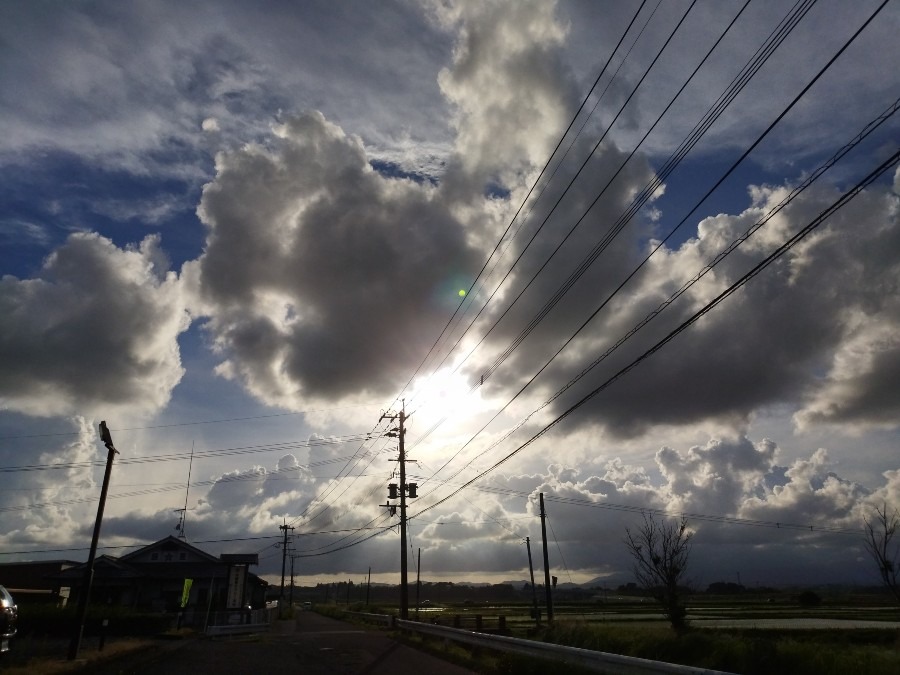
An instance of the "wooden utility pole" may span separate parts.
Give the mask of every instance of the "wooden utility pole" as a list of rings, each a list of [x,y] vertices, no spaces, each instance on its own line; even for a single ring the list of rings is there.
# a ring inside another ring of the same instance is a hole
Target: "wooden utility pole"
[[[366,606],[368,607],[370,603],[370,597],[371,575],[371,565],[368,569],[368,574],[366,590]]]
[[[540,513],[542,532],[544,569],[547,615],[548,622],[553,622],[553,610],[549,564],[548,549],[546,527],[546,516],[544,504],[544,496],[541,492],[539,496],[540,506]]]
[[[114,455],[118,453],[114,446],[105,421],[101,421],[99,426],[101,439],[108,450],[106,466],[88,560],[86,565],[81,592],[79,596],[77,620],[70,643],[68,654],[68,660],[73,660],[77,658],[84,627],[94,574],[94,565],[104,510],[111,474]]]

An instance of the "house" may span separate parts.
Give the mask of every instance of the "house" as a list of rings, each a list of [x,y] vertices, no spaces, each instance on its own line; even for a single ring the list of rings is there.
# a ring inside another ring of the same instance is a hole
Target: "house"
[[[224,610],[265,607],[265,591],[268,583],[249,571],[249,566],[258,564],[258,554],[226,554],[216,557],[176,537],[169,536],[121,557],[102,555],[95,559],[91,596],[91,604],[106,604],[148,610],[173,612],[183,609],[192,615]],[[53,582],[71,588],[70,602],[76,602],[83,588],[86,562],[50,575]]]
[[[50,578],[54,575],[79,564],[70,560],[49,560],[43,561],[4,563],[0,563],[0,585],[5,586],[10,593],[22,603],[33,604],[54,604],[61,607],[65,607],[69,594],[69,588]]]

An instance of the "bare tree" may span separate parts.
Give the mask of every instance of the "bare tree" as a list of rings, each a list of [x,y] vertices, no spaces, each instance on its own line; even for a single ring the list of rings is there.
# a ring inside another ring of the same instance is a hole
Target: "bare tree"
[[[875,515],[871,518],[864,518],[865,526],[865,542],[866,548],[876,565],[884,585],[893,595],[900,604],[900,541],[896,540],[895,536],[900,528],[900,513],[896,508],[890,513],[887,504],[883,503],[881,508],[875,507]]]
[[[674,629],[680,631],[687,628],[686,611],[682,605],[679,590],[679,583],[686,573],[690,549],[690,542],[693,535],[687,528],[687,520],[683,515],[679,522],[663,519],[656,521],[652,515],[643,514],[643,524],[634,533],[627,527],[624,542],[634,561],[634,573],[639,584],[652,594],[654,598],[662,604],[664,613]]]

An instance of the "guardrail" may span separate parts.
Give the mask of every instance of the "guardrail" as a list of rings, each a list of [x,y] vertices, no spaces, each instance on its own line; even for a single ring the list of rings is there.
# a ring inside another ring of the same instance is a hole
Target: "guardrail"
[[[576,665],[609,675],[733,675],[725,672],[619,655],[504,636],[484,634],[465,630],[405,620],[394,619],[394,625],[404,630],[420,633],[447,640],[451,640],[472,646],[549,660],[554,662]],[[391,615],[369,615],[391,619]]]
[[[277,612],[277,608],[267,608],[249,611],[245,610],[231,610],[211,613],[205,631],[208,636],[229,635],[265,632],[269,630]]]

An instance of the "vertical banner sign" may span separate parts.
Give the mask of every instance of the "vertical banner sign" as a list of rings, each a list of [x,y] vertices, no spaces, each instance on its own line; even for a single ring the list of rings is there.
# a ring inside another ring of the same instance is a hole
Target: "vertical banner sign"
[[[241,608],[244,594],[244,588],[247,565],[233,565],[229,567],[228,578],[227,609],[236,609]]]
[[[184,579],[183,591],[181,601],[181,605],[180,605],[182,609],[187,606],[193,581],[192,579]]]

